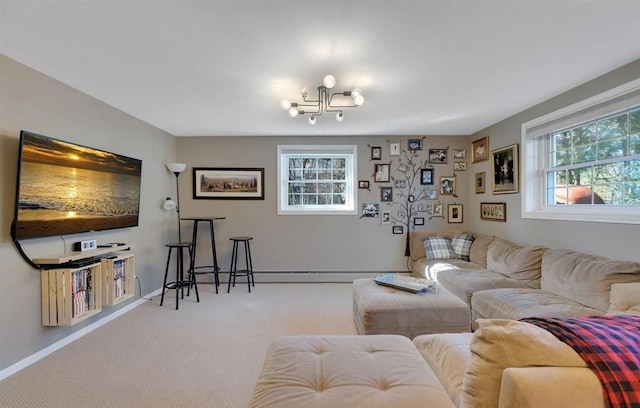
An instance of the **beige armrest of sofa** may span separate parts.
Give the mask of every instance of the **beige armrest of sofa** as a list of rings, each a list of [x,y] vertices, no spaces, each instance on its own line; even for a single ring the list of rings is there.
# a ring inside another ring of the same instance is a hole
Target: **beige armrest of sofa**
[[[601,385],[595,373],[588,368],[572,367],[523,367],[519,368],[508,368],[503,371],[498,408],[565,408],[569,407],[592,408],[605,408],[605,403]]]

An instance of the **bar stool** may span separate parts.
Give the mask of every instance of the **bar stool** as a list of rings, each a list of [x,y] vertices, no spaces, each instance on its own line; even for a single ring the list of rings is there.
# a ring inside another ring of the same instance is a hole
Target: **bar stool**
[[[179,307],[179,301],[180,295],[184,300],[184,288],[186,287],[190,289],[193,285],[196,294],[197,302],[199,302],[199,297],[197,285],[193,271],[192,242],[178,242],[164,245],[169,248],[163,284],[163,292],[161,298],[160,306],[162,306],[166,289],[176,289],[176,311]],[[171,254],[174,248],[176,251],[176,278],[174,282],[167,283]],[[188,273],[188,279],[184,281],[184,257],[183,253],[185,249],[188,250],[189,257],[190,257]]]
[[[233,279],[233,287],[235,287],[236,276],[247,276],[248,291],[251,292],[251,286],[255,286],[253,274],[251,255],[249,241],[253,239],[253,237],[245,236],[235,237],[230,238],[233,242],[231,261],[227,293],[229,294]],[[246,269],[242,270],[237,270],[238,247],[240,242],[244,242],[245,262]]]

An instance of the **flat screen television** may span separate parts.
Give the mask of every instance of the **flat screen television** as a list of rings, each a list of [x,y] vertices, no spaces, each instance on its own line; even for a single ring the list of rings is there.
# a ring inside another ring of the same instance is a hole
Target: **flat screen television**
[[[141,183],[141,160],[21,130],[19,153],[15,210],[11,233],[14,240],[19,240],[138,226]]]

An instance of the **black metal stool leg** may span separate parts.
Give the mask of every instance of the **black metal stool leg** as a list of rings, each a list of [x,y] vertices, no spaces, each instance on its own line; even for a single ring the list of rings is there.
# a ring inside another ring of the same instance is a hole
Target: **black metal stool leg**
[[[237,242],[235,241],[234,240],[232,249],[231,262],[229,276],[227,293],[231,292],[230,291],[231,285],[232,278],[233,280],[233,284],[235,288],[235,275],[237,263],[236,259],[237,257]]]
[[[251,278],[250,263],[249,254],[250,256],[249,249],[249,241],[244,241],[245,262],[247,281],[248,288],[249,294],[251,291]]]
[[[191,286],[193,284],[196,295],[197,302],[199,302],[199,296],[196,278],[195,273],[194,263],[195,255],[195,246],[191,246],[193,247],[189,247],[190,261],[189,279],[188,294]]]
[[[162,306],[166,289],[168,273],[169,269],[171,254],[172,248],[169,248],[166,266],[165,271],[164,279],[162,288],[162,292],[160,306]]]
[[[248,255],[248,259],[249,263],[248,264],[248,270],[250,274],[252,285],[253,286],[255,286],[252,263],[252,258],[251,254],[250,245],[249,241],[246,241],[246,248]],[[248,278],[249,280],[249,275]]]

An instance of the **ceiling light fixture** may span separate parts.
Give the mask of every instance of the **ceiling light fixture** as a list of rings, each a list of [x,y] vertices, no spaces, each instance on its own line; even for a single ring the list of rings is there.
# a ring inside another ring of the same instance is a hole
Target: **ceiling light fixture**
[[[316,100],[307,99],[309,92],[307,88],[302,88],[301,93],[303,102],[292,102],[286,99],[281,101],[282,108],[288,111],[290,117],[295,117],[299,115],[307,114],[311,115],[308,120],[310,125],[315,125],[317,121],[317,117],[326,113],[336,113],[335,117],[338,122],[342,122],[344,118],[343,108],[360,107],[364,102],[364,97],[361,89],[357,88],[350,91],[334,92],[329,91],[335,86],[336,82],[335,76],[330,75],[326,75],[323,81],[323,85],[317,87],[318,92],[318,96]],[[338,102],[332,102],[336,95],[340,97]],[[346,99],[342,97],[351,97]]]

